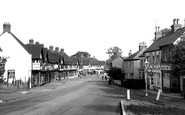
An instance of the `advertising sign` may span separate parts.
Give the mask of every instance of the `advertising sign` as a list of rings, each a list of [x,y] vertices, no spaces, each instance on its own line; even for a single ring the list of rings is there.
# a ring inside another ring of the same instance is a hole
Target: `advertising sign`
[[[15,70],[8,70],[8,78],[15,78]]]
[[[33,63],[33,70],[40,70],[40,63]]]

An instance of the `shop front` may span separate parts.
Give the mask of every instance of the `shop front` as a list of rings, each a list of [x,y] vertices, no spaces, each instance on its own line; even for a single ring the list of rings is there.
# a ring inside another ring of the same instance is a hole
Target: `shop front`
[[[168,93],[179,93],[180,91],[180,78],[176,76],[174,76],[171,72],[171,66],[168,64],[163,64],[162,66],[161,64],[162,76],[162,80],[163,92]]]
[[[154,64],[156,65],[151,65],[150,68],[152,72],[152,75],[149,76],[150,89],[157,91],[158,89],[162,89],[162,80],[161,69],[159,63],[158,65]]]

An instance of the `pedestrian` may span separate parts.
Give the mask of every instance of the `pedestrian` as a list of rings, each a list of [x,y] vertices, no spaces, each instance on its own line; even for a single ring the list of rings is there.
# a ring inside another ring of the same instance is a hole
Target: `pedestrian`
[[[105,81],[107,81],[107,76],[105,76]]]
[[[102,76],[102,81],[104,81],[104,76]]]

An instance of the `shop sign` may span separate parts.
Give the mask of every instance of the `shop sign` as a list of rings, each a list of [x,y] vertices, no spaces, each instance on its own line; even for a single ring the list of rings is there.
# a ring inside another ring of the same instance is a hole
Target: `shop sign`
[[[161,69],[164,70],[171,70],[171,66],[167,65],[161,65]]]
[[[15,70],[8,70],[8,78],[15,78]]]
[[[155,69],[160,69],[162,67],[158,64],[157,64],[152,67]]]
[[[33,63],[33,70],[40,70],[40,63]]]
[[[54,69],[57,69],[58,68],[58,64],[55,64],[54,67]]]

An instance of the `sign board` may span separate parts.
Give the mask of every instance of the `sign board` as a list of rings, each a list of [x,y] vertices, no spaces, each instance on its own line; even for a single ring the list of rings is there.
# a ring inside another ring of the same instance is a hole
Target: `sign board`
[[[54,69],[57,69],[58,68],[58,64],[55,64],[54,67]]]
[[[167,65],[161,65],[161,69],[164,70],[171,70],[171,66]]]
[[[15,78],[15,70],[8,70],[8,78]]]
[[[40,70],[40,63],[33,63],[33,67],[32,65],[33,69],[34,70]]]

